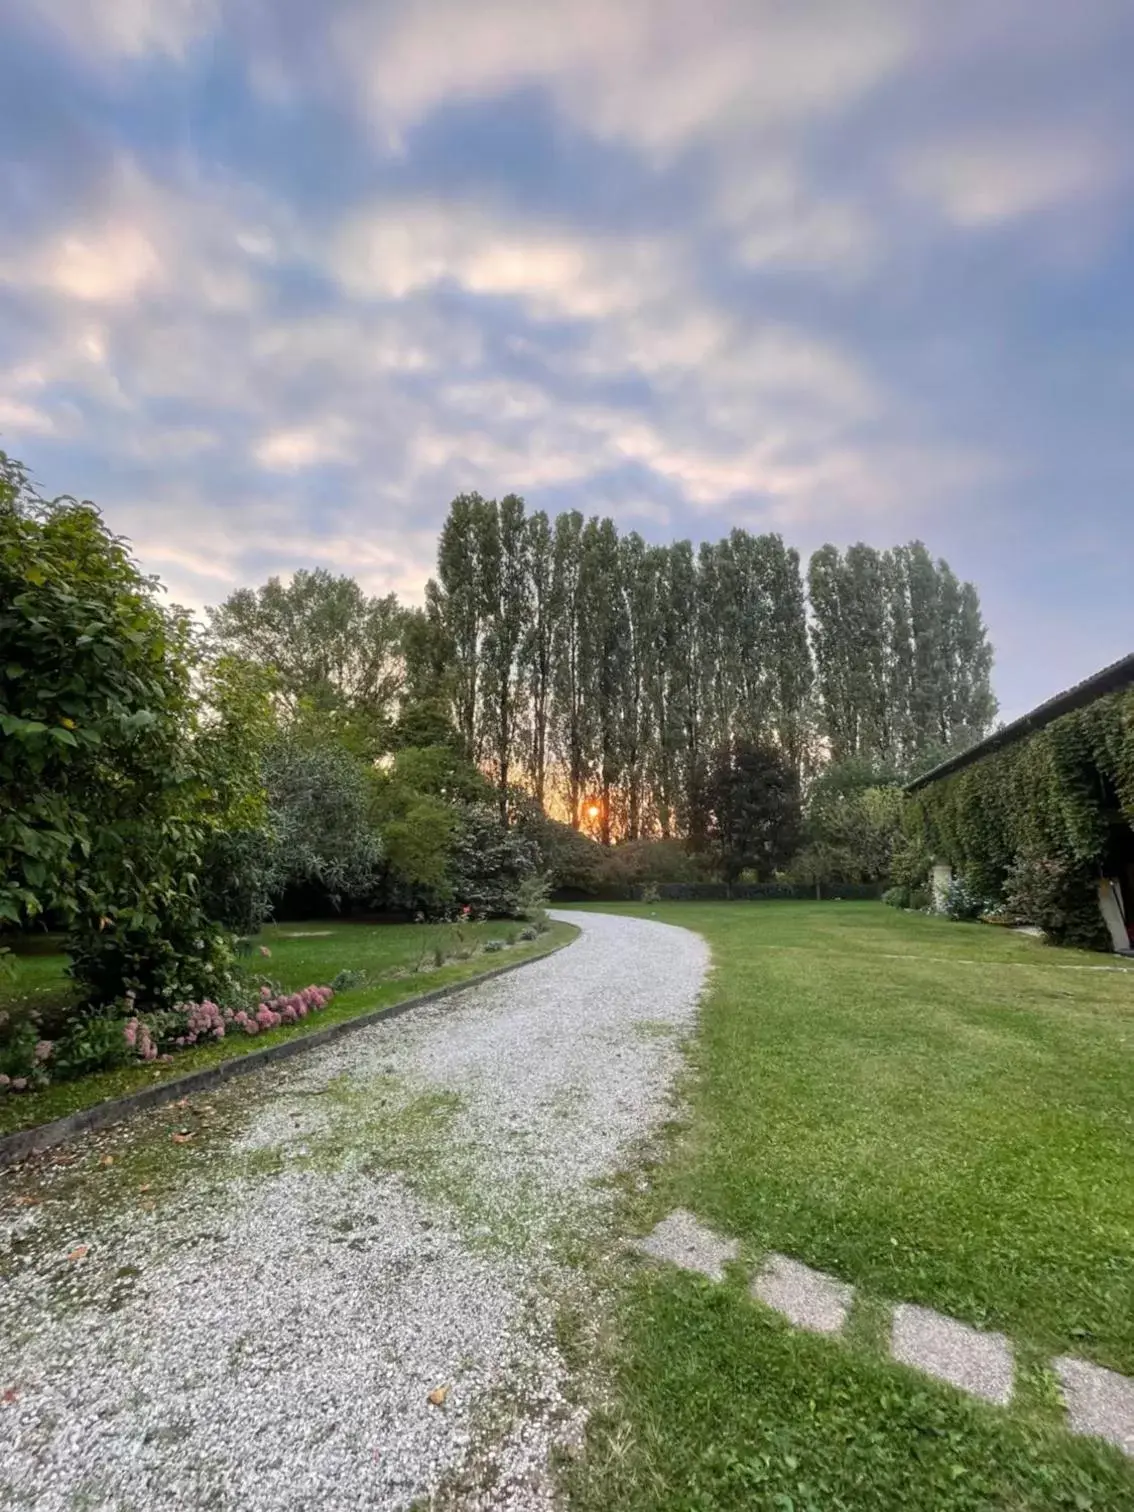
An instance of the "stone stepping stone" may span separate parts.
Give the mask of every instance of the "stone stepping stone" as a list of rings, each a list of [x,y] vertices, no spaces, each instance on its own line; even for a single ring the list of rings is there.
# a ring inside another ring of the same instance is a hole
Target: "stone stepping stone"
[[[1097,1436],[1113,1444],[1130,1456],[1134,1456],[1134,1381],[1116,1372],[1070,1357],[1061,1357],[1052,1362],[1062,1386],[1071,1428],[1075,1433]]]
[[[783,1255],[771,1254],[750,1289],[752,1295],[781,1314],[796,1327],[823,1334],[838,1334],[844,1326],[854,1294],[854,1287]]]
[[[661,1221],[649,1235],[634,1242],[633,1247],[652,1258],[700,1273],[716,1281],[724,1280],[724,1263],[737,1259],[739,1248],[738,1241],[722,1239],[702,1224],[689,1211],[678,1209]]]
[[[983,1332],[929,1309],[909,1304],[900,1304],[894,1309],[890,1352],[895,1360],[914,1367],[963,1391],[1000,1405],[1008,1405],[1013,1391],[1014,1365],[1011,1347],[1006,1337],[998,1333]]]

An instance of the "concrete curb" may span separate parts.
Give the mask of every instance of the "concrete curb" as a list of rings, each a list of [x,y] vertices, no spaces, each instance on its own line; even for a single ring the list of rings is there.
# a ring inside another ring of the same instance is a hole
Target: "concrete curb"
[[[0,1137],[0,1169],[53,1147],[81,1133],[102,1130],[137,1113],[172,1102],[190,1094],[215,1089],[231,1079],[257,1071],[270,1064],[332,1042],[358,1030],[396,1019],[414,1008],[442,1000],[545,959],[574,943],[573,938],[520,960],[506,963],[469,977],[291,1039],[247,1053],[219,1064],[82,1109],[46,1123]]]

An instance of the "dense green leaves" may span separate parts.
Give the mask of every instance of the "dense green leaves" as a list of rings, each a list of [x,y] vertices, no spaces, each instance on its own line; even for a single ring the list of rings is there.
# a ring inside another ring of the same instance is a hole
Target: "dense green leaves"
[[[714,755],[706,787],[709,839],[717,855],[725,881],[732,883],[746,871],[753,872],[755,881],[766,881],[790,860],[798,848],[801,829],[801,808],[798,775],[782,750],[773,744],[739,741],[719,749]]]
[[[1101,698],[1081,711],[1068,714],[1024,740],[917,791],[909,807],[908,826],[911,843],[925,866],[933,858],[949,861],[984,898],[1003,898],[1006,887],[1019,896],[1021,875],[1031,873],[1030,893],[1047,898],[1044,917],[1029,920],[1048,928],[1056,938],[1085,945],[1108,944],[1094,894],[1094,879],[1110,870],[1113,848],[1134,822],[1134,693],[1127,691]],[[1044,862],[1054,865],[1041,889],[1038,870]]]
[[[986,734],[997,710],[990,686],[992,656],[973,584],[960,584],[945,561],[934,562],[920,541],[884,553],[858,543],[843,553],[826,545],[810,559],[809,585],[821,731],[836,762],[857,758],[911,768],[926,749],[959,749]]]
[[[0,510],[0,770],[0,918],[16,926],[47,917],[68,927],[74,972],[87,1002],[96,1005],[129,990],[161,1001],[206,990],[228,967],[227,943],[210,923],[201,901],[200,875],[212,833],[254,822],[253,777],[237,746],[220,737],[221,718],[206,737],[190,683],[194,654],[187,623],[158,602],[155,583],[138,572],[123,543],[108,532],[94,507],[71,500],[39,502],[25,483],[6,487],[6,507]]]
[[[882,759],[907,769],[924,750],[961,745],[986,729],[996,710],[989,689],[990,653],[975,591],[917,543],[882,554],[866,546],[818,551],[811,563],[811,632],[798,554],[776,536],[736,530],[717,543],[650,546],[635,531],[620,536],[612,520],[564,512],[552,523],[511,495],[498,502],[470,493],[454,500],[440,538],[437,581],[426,591],[427,610],[414,623],[412,661],[434,701],[446,701],[464,749],[492,775],[504,816],[514,804],[508,788],[521,780],[540,802],[608,844],[652,834],[705,837],[708,753],[739,740],[776,744],[802,778],[832,757]]]
[[[274,577],[257,590],[242,588],[209,613],[213,639],[224,652],[272,671],[277,695],[290,715],[303,714],[324,733],[340,737],[369,752],[381,748],[384,730],[394,716],[397,698],[405,682],[403,643],[406,616],[394,596],[369,598],[354,579],[318,569],[298,571],[286,586]]]

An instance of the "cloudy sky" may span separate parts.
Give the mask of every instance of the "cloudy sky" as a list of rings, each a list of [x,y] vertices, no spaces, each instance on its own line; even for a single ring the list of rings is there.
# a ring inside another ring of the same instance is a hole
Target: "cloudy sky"
[[[735,524],[780,531],[797,547],[921,538],[979,585],[998,653],[997,689],[1009,717],[1134,647],[1130,539],[1134,518],[1134,5],[1124,0],[444,0],[0,0],[0,446],[31,464],[43,490],[92,496],[181,603],[215,603],[236,586],[316,564],[357,574],[371,589],[419,594],[447,502],[457,491],[522,492],[533,507],[609,513],[652,539],[716,537]]]

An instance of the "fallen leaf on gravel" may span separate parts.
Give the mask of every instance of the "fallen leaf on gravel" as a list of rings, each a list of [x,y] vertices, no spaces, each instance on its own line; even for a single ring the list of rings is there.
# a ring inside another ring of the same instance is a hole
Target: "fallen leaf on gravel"
[[[190,1131],[183,1130],[172,1134],[172,1142],[180,1144],[189,1142],[194,1136]]]
[[[77,1245],[67,1256],[68,1260],[74,1262],[83,1259],[89,1252],[89,1245]]]
[[[17,1205],[28,1206],[39,1205],[42,1199],[29,1195],[16,1195],[13,1200]]]
[[[106,1155],[101,1159],[100,1164],[105,1167],[110,1166],[114,1163],[114,1157],[111,1155]]]
[[[11,1387],[4,1390],[2,1399],[5,1404],[10,1405],[16,1403],[18,1394],[16,1389]]]
[[[189,1101],[187,1097],[175,1102],[174,1106],[181,1108],[187,1108],[189,1105]]]
[[[140,1185],[138,1189],[139,1193],[144,1193],[149,1191],[153,1188],[151,1183],[145,1183]]]
[[[430,1404],[437,1406],[443,1405],[451,1388],[447,1384],[436,1388],[430,1392],[427,1399]]]
[[[155,1202],[151,1200],[143,1203],[140,1206],[143,1211],[151,1212],[155,1210],[156,1206]]]

